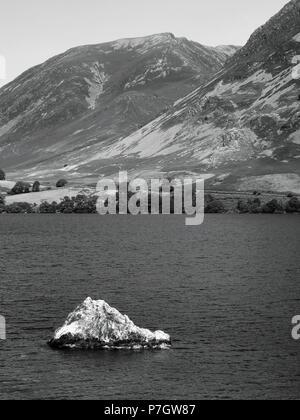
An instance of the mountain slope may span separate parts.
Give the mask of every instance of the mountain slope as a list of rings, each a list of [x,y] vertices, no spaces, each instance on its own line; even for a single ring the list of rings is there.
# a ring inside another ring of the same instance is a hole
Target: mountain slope
[[[220,70],[226,60],[238,48],[232,47],[210,48],[167,33],[134,39],[125,39],[109,43],[75,48],[27,71],[11,83],[0,89],[0,165],[10,171],[14,170],[21,174],[26,169],[28,174],[41,171],[39,176],[50,175],[69,165],[69,171],[74,165],[73,161],[79,153],[82,161],[93,156],[95,150],[101,149],[103,141],[112,143],[140,128],[165,110],[175,101],[209,79],[211,75]]]
[[[208,177],[215,175],[207,184],[214,188],[231,189],[261,189],[283,191],[293,190],[300,193],[300,90],[300,31],[300,0],[294,0],[289,3],[275,16],[252,35],[248,43],[231,58],[227,62],[223,70],[208,84],[199,88],[184,98],[176,102],[173,108],[140,130],[112,145],[104,145],[85,165],[92,165],[96,162],[113,162],[138,172],[184,172],[206,173]]]

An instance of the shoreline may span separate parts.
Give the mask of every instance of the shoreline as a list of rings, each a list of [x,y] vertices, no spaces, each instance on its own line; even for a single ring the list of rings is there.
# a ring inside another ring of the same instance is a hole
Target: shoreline
[[[204,214],[279,214],[283,215],[288,214],[300,214],[300,202],[299,197],[293,195],[285,196],[274,194],[261,194],[251,195],[244,193],[237,193],[233,194],[225,193],[206,193],[205,197]],[[94,193],[93,195],[78,194],[74,196],[66,196],[58,201],[51,201],[43,200],[40,204],[24,201],[24,193],[21,197],[17,196],[10,204],[6,202],[5,197],[0,198],[0,215],[9,214],[98,214],[97,207],[98,196]],[[148,197],[148,212],[137,213],[140,215],[164,215],[162,208],[163,199],[161,194],[159,200],[159,212],[155,213],[151,207],[151,194]],[[182,213],[174,213],[174,196],[170,195],[170,215],[187,215],[185,211],[186,207],[183,206]],[[116,215],[124,215],[119,210],[117,200],[116,209]],[[193,203],[195,203],[195,196],[193,196]],[[129,204],[130,196],[127,200]],[[128,208],[128,214],[131,214]]]
[[[0,188],[0,214],[97,214],[97,208],[98,194],[95,186],[89,186],[70,184],[66,181],[61,187],[55,186],[48,186],[39,184],[39,190],[35,191],[31,184],[26,184],[27,192],[22,187],[21,194],[10,188],[14,181],[1,181]],[[234,191],[226,190],[204,189],[204,213],[223,214],[300,214],[300,195],[292,192],[256,191]],[[178,209],[175,205],[176,195],[171,186],[170,193],[164,193],[161,188],[157,192],[158,196],[155,195],[157,203],[153,203],[153,191],[148,190],[145,200],[142,214],[162,214],[164,200],[169,200],[170,214],[174,214],[177,208],[176,214],[186,214],[187,202],[184,195],[182,199],[182,213],[178,213]],[[195,188],[189,198],[194,209],[199,203]],[[118,186],[115,195],[115,212],[119,214],[119,193]],[[129,214],[129,202],[139,191],[132,192],[127,188],[127,202]],[[141,197],[135,197],[137,209],[141,202]],[[154,212],[153,204],[158,206]],[[26,185],[20,181],[21,186]],[[127,213],[123,210],[121,214]]]

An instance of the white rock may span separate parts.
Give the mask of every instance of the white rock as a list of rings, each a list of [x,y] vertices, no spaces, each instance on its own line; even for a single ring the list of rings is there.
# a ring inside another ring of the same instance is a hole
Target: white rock
[[[171,344],[170,336],[161,331],[151,332],[150,330],[137,327],[126,315],[122,315],[119,311],[109,306],[106,302],[101,300],[97,301],[87,298],[82,304],[75,309],[68,317],[64,325],[55,332],[53,339],[48,342],[50,346],[56,348],[101,349],[141,349],[145,348],[158,349],[162,349],[169,348]]]
[[[297,42],[300,42],[300,33],[299,33],[293,37],[293,40]]]
[[[300,79],[300,64],[299,64],[293,68],[292,73],[292,78],[296,80]]]

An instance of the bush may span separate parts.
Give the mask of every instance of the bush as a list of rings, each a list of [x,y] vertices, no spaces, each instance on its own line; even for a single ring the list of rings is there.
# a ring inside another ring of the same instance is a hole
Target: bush
[[[2,181],[6,179],[6,177],[5,173],[1,168],[0,171],[0,181]]]
[[[34,183],[32,188],[32,192],[40,192],[40,183],[41,182],[37,181],[35,182]]]
[[[300,202],[298,198],[297,197],[293,197],[286,205],[286,211],[289,213],[293,213],[300,212]]]
[[[205,208],[205,213],[223,213],[226,211],[224,206],[222,202],[219,200],[213,200],[208,203]]]
[[[25,182],[20,181],[18,182],[17,182],[10,192],[9,195],[12,195],[25,194],[30,192],[31,185],[30,184]]]
[[[62,188],[64,187],[68,184],[67,180],[63,179],[61,179],[56,183],[56,187],[58,188]]]
[[[19,213],[28,214],[33,213],[33,207],[28,203],[22,202],[18,202],[20,203],[15,203],[5,206],[5,212],[8,213]]]

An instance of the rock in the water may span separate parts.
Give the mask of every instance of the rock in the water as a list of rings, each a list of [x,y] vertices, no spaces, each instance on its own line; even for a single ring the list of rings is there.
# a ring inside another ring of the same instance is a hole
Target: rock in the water
[[[67,348],[80,349],[141,349],[145,348],[154,349],[162,349],[169,348],[171,344],[170,336],[161,331],[152,332],[149,330],[137,327],[126,315],[122,315],[119,311],[111,307],[104,301],[94,301],[88,297],[82,304],[75,309],[68,317],[64,325],[56,331],[54,337],[48,343],[51,347],[61,349]]]

